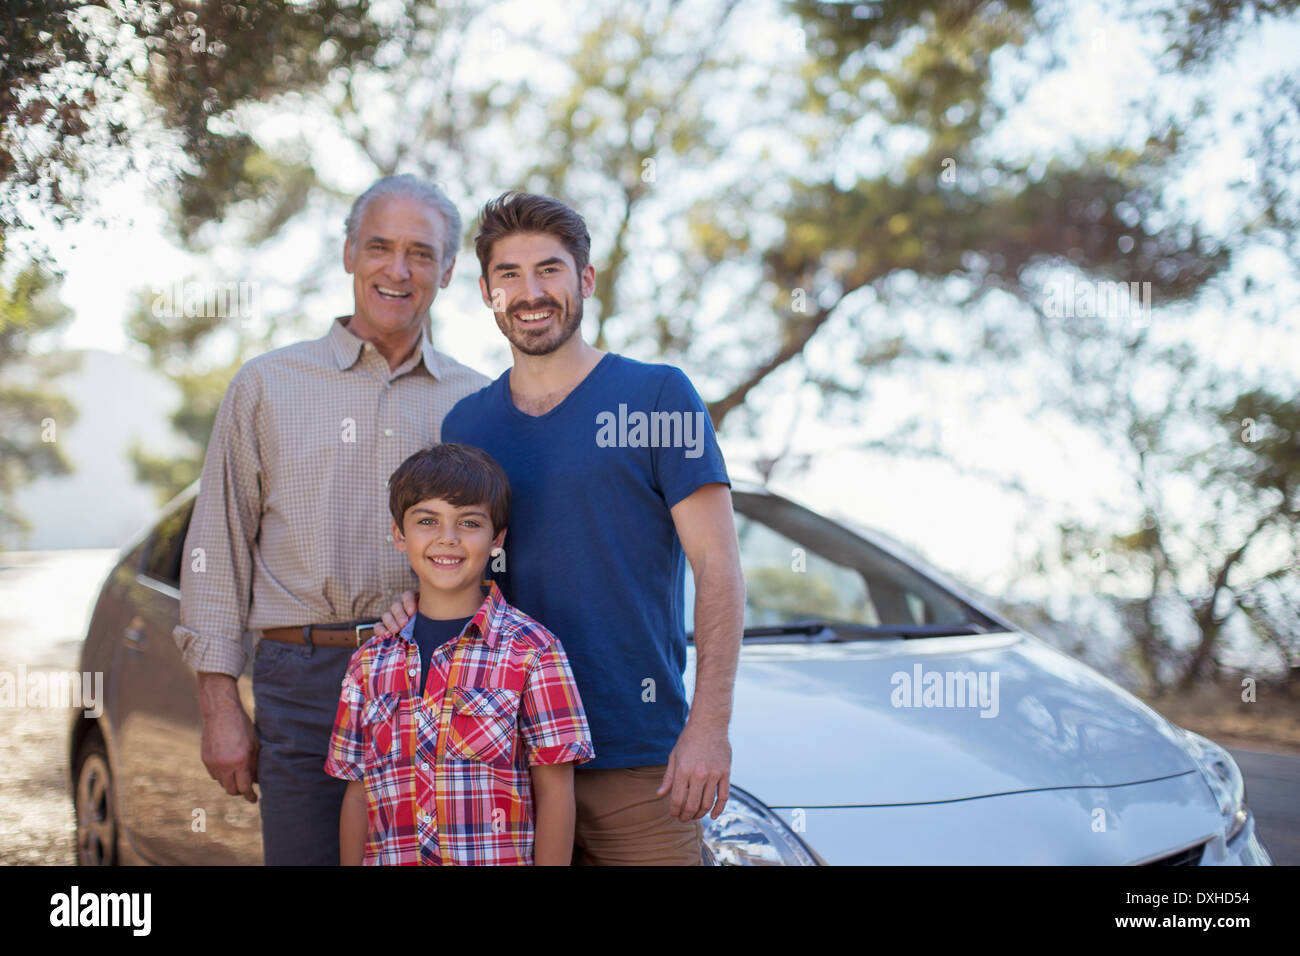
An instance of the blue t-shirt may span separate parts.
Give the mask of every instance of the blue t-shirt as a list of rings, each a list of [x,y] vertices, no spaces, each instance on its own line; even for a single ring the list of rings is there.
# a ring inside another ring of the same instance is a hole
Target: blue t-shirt
[[[491,384],[458,402],[442,423],[442,440],[480,446],[502,465],[512,485],[511,517],[504,545],[505,570],[494,575],[508,601],[555,633],[567,652],[593,736],[596,756],[580,770],[665,764],[689,713],[685,696],[684,555],[669,509],[706,483],[730,483],[706,408],[684,373],[668,364],[645,364],[609,352],[557,407],[536,418],[518,410],[510,397],[509,370]]]
[[[458,637],[473,617],[459,619],[443,620],[428,618],[417,611],[416,621],[412,631],[412,636],[419,650],[421,661],[421,668],[418,687],[423,688],[427,684],[432,655],[435,649],[448,641]]]

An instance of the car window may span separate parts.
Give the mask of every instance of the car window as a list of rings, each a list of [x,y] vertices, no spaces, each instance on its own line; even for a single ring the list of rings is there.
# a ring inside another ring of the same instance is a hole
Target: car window
[[[879,626],[880,618],[871,600],[865,579],[854,569],[837,564],[754,519],[738,513],[736,521],[742,564],[747,586],[745,627],[771,626],[798,620],[823,619]]]
[[[185,539],[194,502],[189,502],[166,517],[153,529],[146,544],[146,551],[142,573],[153,579],[176,588],[180,587],[180,571]]]
[[[908,564],[872,545],[844,527],[792,503],[770,496],[735,493],[733,497],[742,568],[746,583],[745,628],[768,627],[801,621],[822,620],[878,627],[900,626],[955,625],[970,621],[972,617],[965,605]],[[693,629],[694,580],[687,571],[685,618],[688,632]]]

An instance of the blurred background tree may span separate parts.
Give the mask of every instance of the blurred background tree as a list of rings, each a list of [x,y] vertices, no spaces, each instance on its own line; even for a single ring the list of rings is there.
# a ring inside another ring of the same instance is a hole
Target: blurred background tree
[[[74,366],[75,360],[32,347],[70,319],[72,313],[57,299],[58,281],[41,263],[29,263],[6,285],[0,286],[0,546],[30,526],[28,520],[16,509],[13,499],[16,490],[38,476],[63,474],[69,470],[68,459],[59,443],[59,431],[68,427],[77,418],[73,404],[49,385],[51,381]],[[0,265],[3,261],[3,247],[0,243]]]
[[[972,415],[1032,386],[1040,417],[1096,439],[1127,490],[1097,518],[1072,517],[1024,567],[1024,577],[1096,589],[1132,637],[1135,673],[1155,692],[1214,672],[1225,629],[1251,628],[1294,663],[1297,634],[1285,603],[1296,599],[1295,524],[1293,384],[1233,368],[1196,342],[1195,310],[1220,301],[1247,335],[1294,328],[1293,284],[1261,289],[1235,270],[1244,253],[1269,245],[1299,268],[1300,76],[1286,73],[1261,89],[1241,127],[1256,131],[1238,188],[1242,212],[1225,227],[1207,226],[1177,190],[1214,130],[1202,101],[1143,103],[1122,139],[1063,144],[1051,153],[1009,140],[1008,119],[1020,99],[1083,43],[1104,49],[1106,38],[1069,33],[1064,5],[1033,0],[843,3],[791,0],[764,11],[737,0],[653,0],[636,8],[595,0],[565,14],[579,28],[536,72],[510,70],[516,55],[541,43],[492,2],[370,2],[33,4],[20,0],[5,28],[1,203],[11,233],[26,201],[80,212],[77,183],[118,163],[148,162],[179,243],[241,277],[263,273],[292,292],[254,328],[206,317],[158,316],[143,291],[128,330],[184,396],[172,423],[193,449],[184,457],[133,449],[137,473],[166,499],[197,477],[212,418],[229,377],[246,357],[321,326],[300,305],[338,271],[342,216],[356,189],[335,174],[343,161],[373,177],[408,170],[442,181],[464,212],[508,187],[557,194],[587,215],[599,275],[590,331],[599,346],[686,368],[725,436],[746,441],[763,480],[794,478],[816,461],[800,423],[831,421],[864,450],[950,461],[959,475],[1024,488],[999,462],[968,460],[935,427],[935,401],[922,394],[900,411],[878,398],[886,381],[978,380]],[[1191,77],[1211,69],[1247,30],[1295,12],[1297,2],[1168,2],[1129,15],[1161,37],[1167,74]],[[1063,314],[1046,306],[1068,284],[1142,289],[1155,314]],[[300,275],[283,275],[276,265],[290,245],[310,264]],[[1240,438],[1246,418],[1257,423],[1259,441]],[[139,143],[160,146],[142,160]]]

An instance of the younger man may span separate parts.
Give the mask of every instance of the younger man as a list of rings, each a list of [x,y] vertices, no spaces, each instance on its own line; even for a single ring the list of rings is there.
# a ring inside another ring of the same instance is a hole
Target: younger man
[[[566,654],[554,634],[504,601],[495,583],[482,581],[488,560],[501,552],[509,515],[509,484],[500,466],[485,451],[464,445],[440,444],[412,455],[395,471],[389,484],[394,541],[420,579],[418,612],[395,636],[373,636],[353,655],[343,682],[325,772],[349,781],[339,821],[341,864],[512,864],[567,865],[572,855],[575,811],[573,767],[594,757],[590,732]]]
[[[514,365],[490,385],[461,400],[443,421],[443,439],[481,447],[501,463],[518,496],[508,561],[499,580],[509,600],[563,635],[596,744],[597,758],[575,773],[577,861],[584,865],[701,865],[704,814],[717,821],[727,803],[732,755],[728,734],[746,602],[727,472],[706,407],[684,372],[667,364],[642,362],[596,348],[580,335],[585,300],[596,288],[589,233],[581,214],[552,197],[510,192],[484,205],[476,241],[482,297],[510,344]],[[694,579],[695,682],[689,705],[683,678],[687,655],[684,586],[687,562]],[[410,593],[382,619],[385,629],[396,630],[416,608]]]

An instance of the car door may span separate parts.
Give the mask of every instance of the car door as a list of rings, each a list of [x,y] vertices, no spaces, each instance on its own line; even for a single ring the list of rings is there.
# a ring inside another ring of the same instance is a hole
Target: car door
[[[256,806],[226,794],[209,775],[201,760],[201,723],[195,674],[182,658],[171,633],[179,618],[179,577],[193,501],[192,497],[167,512],[150,534],[132,590],[133,616],[123,634],[117,758],[120,810],[138,851],[155,863],[261,863],[260,822]],[[252,714],[251,675],[247,672],[239,679],[239,691],[248,713]]]

